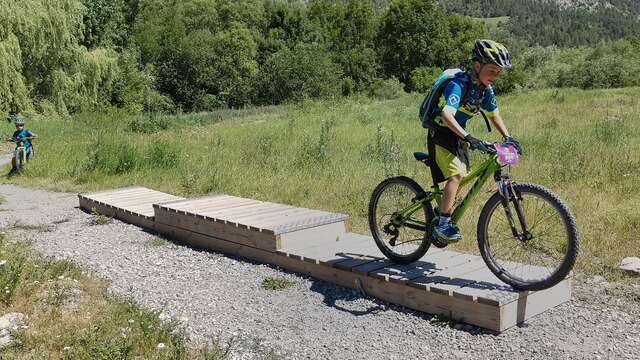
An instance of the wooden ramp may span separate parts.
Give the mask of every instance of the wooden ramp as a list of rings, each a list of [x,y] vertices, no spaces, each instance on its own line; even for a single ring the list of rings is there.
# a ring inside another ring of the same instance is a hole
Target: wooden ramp
[[[253,259],[260,262],[272,264],[325,281],[360,290],[379,299],[428,313],[444,315],[453,319],[500,332],[550,308],[570,300],[571,294],[570,278],[550,289],[537,292],[517,292],[497,279],[488,269],[480,257],[432,247],[420,261],[407,265],[398,265],[390,262],[380,253],[371,237],[348,232],[348,216],[223,195],[217,195],[190,200],[179,200],[154,204],[155,229],[170,237],[198,247]]]
[[[157,223],[216,237],[220,239],[273,252],[283,247],[328,238],[337,239],[348,231],[348,215],[339,214],[272,203],[224,195],[212,196],[189,200],[180,200],[154,205],[156,219]]]
[[[143,187],[136,186],[131,187],[92,193],[82,193],[78,195],[81,208],[87,211],[95,211],[103,215],[115,218],[131,224],[151,229],[155,229],[154,222],[154,213],[153,204],[168,201],[184,199],[180,197],[175,196]]]

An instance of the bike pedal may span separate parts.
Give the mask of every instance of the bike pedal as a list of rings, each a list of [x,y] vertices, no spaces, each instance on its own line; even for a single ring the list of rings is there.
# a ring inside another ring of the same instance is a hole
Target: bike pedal
[[[443,239],[434,234],[435,235],[431,237],[431,243],[438,248],[444,248],[450,243],[445,239]]]

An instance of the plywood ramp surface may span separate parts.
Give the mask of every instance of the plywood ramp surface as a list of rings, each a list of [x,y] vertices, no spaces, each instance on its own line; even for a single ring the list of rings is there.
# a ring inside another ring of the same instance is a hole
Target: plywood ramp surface
[[[80,207],[87,211],[96,211],[101,214],[119,219],[132,224],[154,229],[154,213],[153,204],[184,199],[184,198],[168,194],[143,187],[136,186],[97,192],[78,194]]]

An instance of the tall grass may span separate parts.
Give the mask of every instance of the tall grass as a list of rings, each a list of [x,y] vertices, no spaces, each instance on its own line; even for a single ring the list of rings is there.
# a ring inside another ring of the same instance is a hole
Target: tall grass
[[[118,114],[86,114],[69,121],[46,119],[30,122],[27,126],[40,134],[37,160],[30,165],[26,175],[12,180],[27,185],[67,191],[94,190],[138,184],[183,196],[222,193],[348,213],[352,216],[355,231],[368,232],[366,218],[370,191],[385,177],[397,174],[413,177],[425,187],[431,186],[427,168],[412,160],[412,152],[425,149],[425,133],[416,117],[421,95],[409,95],[386,101],[355,97],[345,100],[310,102],[276,107],[168,117],[166,129],[143,133],[130,125],[131,120]],[[583,251],[578,264],[579,269],[597,273],[614,274],[617,263],[625,256],[637,256],[640,242],[640,211],[638,191],[640,183],[640,104],[636,88],[591,91],[573,90],[550,90],[525,93],[500,98],[501,111],[513,135],[520,139],[525,151],[522,164],[511,170],[517,181],[541,183],[560,194],[576,214],[583,239]],[[476,219],[486,194],[470,210],[462,226],[470,250],[474,244]],[[483,121],[475,119],[469,126],[472,134],[490,140],[499,140],[497,130],[487,135]],[[477,163],[483,155],[473,154],[471,159]]]

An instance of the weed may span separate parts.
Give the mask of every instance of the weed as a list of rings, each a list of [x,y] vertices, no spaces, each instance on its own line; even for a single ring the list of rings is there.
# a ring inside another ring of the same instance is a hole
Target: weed
[[[129,122],[129,127],[131,131],[141,133],[147,133],[147,134],[159,132],[159,131],[168,129],[170,124],[168,117],[161,114],[150,113],[150,114],[139,115],[132,118]]]
[[[0,271],[0,302],[6,305],[10,304],[16,292],[16,290],[20,282],[26,259],[23,254],[17,254],[8,259],[6,264],[2,267],[2,271]]]
[[[282,277],[273,278],[275,277],[268,277],[264,279],[262,283],[262,287],[267,290],[282,290],[291,287],[295,285],[295,282],[291,281]]]
[[[94,215],[90,222],[90,225],[94,226],[101,225],[106,225],[110,223],[112,219],[109,217],[99,213],[96,208],[92,208],[91,211],[92,215]]]
[[[430,324],[431,324],[438,327],[453,327],[458,322],[444,315],[438,314],[439,315],[434,315],[430,320]]]
[[[30,231],[47,232],[51,231],[50,227],[48,225],[44,224],[26,224],[19,221],[16,221],[12,226],[13,229],[20,230]]]
[[[169,245],[170,243],[169,241],[163,238],[158,236],[154,236],[153,238],[148,241],[147,240],[147,245],[151,247],[161,247]]]

